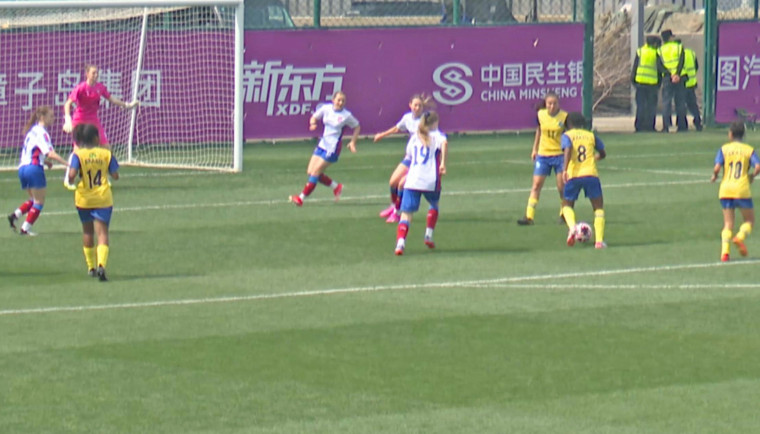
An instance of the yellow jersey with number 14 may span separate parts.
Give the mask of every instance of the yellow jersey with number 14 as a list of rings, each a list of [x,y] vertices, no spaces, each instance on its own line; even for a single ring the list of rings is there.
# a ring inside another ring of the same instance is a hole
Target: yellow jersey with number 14
[[[75,207],[86,209],[105,208],[113,206],[113,199],[110,184],[108,177],[110,173],[118,171],[118,164],[109,150],[101,147],[85,148],[80,147],[74,154],[72,161],[72,168],[78,168],[80,177],[75,194]]]
[[[537,117],[540,130],[540,136],[538,150],[538,155],[543,156],[557,156],[563,154],[560,144],[560,138],[566,127],[567,112],[561,110],[554,116],[550,115],[547,109],[542,109],[538,111]]]

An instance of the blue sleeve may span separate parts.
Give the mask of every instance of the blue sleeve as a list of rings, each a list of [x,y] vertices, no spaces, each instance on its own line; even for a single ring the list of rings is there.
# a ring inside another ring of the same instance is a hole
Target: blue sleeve
[[[79,158],[77,154],[73,153],[70,159],[70,168],[74,169],[79,170],[81,166]]]
[[[600,151],[605,149],[605,145],[601,139],[595,134],[594,133],[595,143],[595,148]]]
[[[561,137],[561,148],[563,151],[567,148],[573,147],[572,146],[572,142],[570,138],[565,134],[564,133]]]
[[[753,151],[750,157],[750,165],[754,167],[760,164],[760,157],[759,159],[755,151]]]
[[[110,161],[108,171],[109,169],[109,173],[114,173],[118,171],[119,169],[119,165],[115,157],[112,154]]]
[[[723,165],[724,163],[725,162],[723,153],[721,149],[723,148],[719,149],[715,158],[715,164]]]

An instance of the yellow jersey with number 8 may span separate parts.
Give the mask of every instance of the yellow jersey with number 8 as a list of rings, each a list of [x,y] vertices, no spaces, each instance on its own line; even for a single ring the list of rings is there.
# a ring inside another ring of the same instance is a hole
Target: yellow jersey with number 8
[[[113,199],[109,179],[109,173],[118,171],[118,164],[109,150],[101,147],[79,148],[75,153],[75,157],[72,166],[78,167],[80,177],[75,194],[75,207],[85,209],[105,208],[113,206]]]
[[[567,165],[568,179],[590,176],[598,177],[596,162],[597,139],[594,133],[590,131],[582,129],[571,129],[565,133],[569,140],[571,148],[569,164]]]

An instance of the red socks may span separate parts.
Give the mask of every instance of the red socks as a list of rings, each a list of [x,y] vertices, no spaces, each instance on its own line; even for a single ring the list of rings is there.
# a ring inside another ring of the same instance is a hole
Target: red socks
[[[429,209],[426,222],[427,222],[427,228],[435,229],[435,226],[437,222],[438,216],[438,210],[434,209]]]

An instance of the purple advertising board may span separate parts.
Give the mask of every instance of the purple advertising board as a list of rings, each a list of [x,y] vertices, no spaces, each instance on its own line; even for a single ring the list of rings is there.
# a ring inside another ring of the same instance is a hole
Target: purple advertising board
[[[290,31],[246,31],[242,89],[233,87],[233,57],[224,53],[224,48],[233,46],[232,34],[198,31],[149,33],[137,92],[140,103],[135,132],[136,143],[192,143],[204,141],[232,142],[232,99],[235,91],[242,92],[244,111],[244,139],[267,139],[309,137],[308,118],[318,104],[328,102],[335,91],[342,90],[347,94],[347,106],[361,122],[363,134],[373,134],[393,126],[407,110],[410,96],[423,92],[433,95],[444,131],[483,131],[534,128],[536,104],[548,89],[559,94],[564,110],[581,110],[583,27],[582,23],[476,28],[339,29]],[[83,65],[92,62],[100,68],[100,81],[120,100],[131,100],[132,81],[137,61],[139,35],[135,32],[56,32],[0,33],[0,44],[7,53],[21,53],[0,57],[0,126],[5,132],[0,146],[19,146],[23,138],[21,130],[34,107],[51,104],[56,111],[56,119],[62,121],[64,103],[70,90],[84,78]],[[111,143],[126,143],[130,114],[101,101],[100,117]],[[70,142],[57,125],[51,132],[55,144]]]
[[[138,111],[134,138],[136,144],[233,142],[232,102],[234,95],[234,59],[231,53],[225,55],[214,52],[213,48],[234,46],[234,35],[230,32],[179,31],[175,32],[152,32],[148,34],[137,92],[141,105]],[[49,129],[55,145],[69,143],[72,139],[62,132],[63,106],[72,88],[84,79],[84,65],[93,64],[99,68],[99,81],[105,84],[111,95],[123,101],[131,101],[133,76],[137,66],[140,32],[91,32],[57,31],[0,33],[0,43],[6,55],[0,57],[0,126],[3,130],[1,147],[19,147],[23,140],[22,129],[36,106],[48,105],[54,108],[58,124]],[[99,117],[111,143],[127,143],[131,113],[102,100]]]
[[[718,32],[718,55],[716,77],[715,112],[715,121],[721,123],[727,123],[736,120],[736,109],[743,109],[749,112],[760,113],[760,56],[758,56],[758,45],[760,41],[760,22],[720,22]]]
[[[308,118],[318,104],[329,101],[334,91],[343,90],[347,95],[347,107],[360,121],[363,134],[370,134],[385,130],[394,125],[408,109],[408,101],[412,95],[424,92],[434,97],[444,131],[484,131],[535,128],[535,106],[547,90],[558,92],[565,110],[580,110],[582,106],[582,84],[583,24],[570,23],[533,26],[442,28],[313,30],[290,32],[247,31],[245,35],[244,98],[244,136],[248,139],[299,137],[309,136]]]

